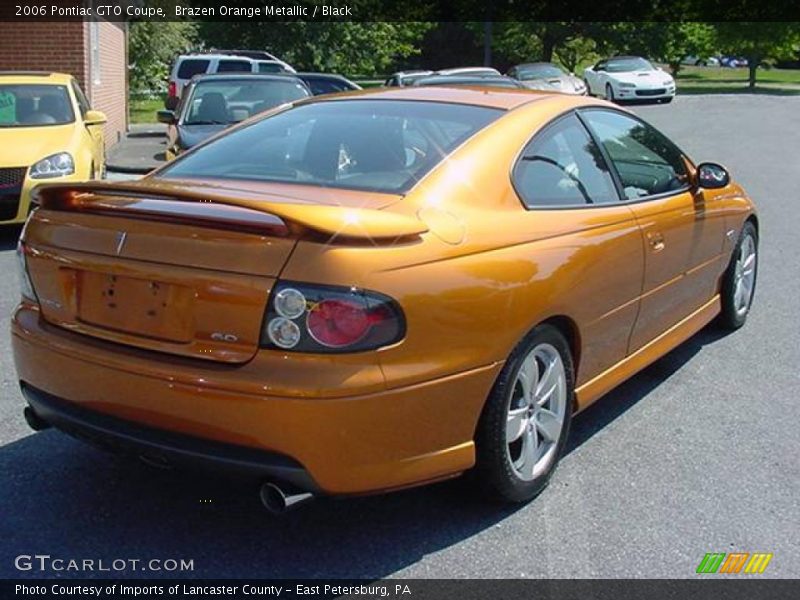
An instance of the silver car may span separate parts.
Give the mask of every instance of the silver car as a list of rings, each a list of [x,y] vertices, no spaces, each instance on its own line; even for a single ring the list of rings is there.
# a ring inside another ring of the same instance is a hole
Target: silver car
[[[514,67],[508,71],[507,75],[516,79],[532,89],[547,89],[573,95],[586,95],[587,90],[583,81],[572,74],[568,74],[555,64],[546,62],[525,63]]]

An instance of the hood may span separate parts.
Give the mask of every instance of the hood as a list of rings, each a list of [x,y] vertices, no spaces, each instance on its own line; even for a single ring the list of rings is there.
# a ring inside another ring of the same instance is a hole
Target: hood
[[[178,125],[179,142],[182,149],[189,149],[202,142],[214,135],[233,125],[214,124],[212,125]]]
[[[42,159],[53,154],[66,151],[74,154],[79,139],[80,131],[75,123],[70,124],[29,127],[0,127],[0,167],[16,167],[29,166]]]
[[[672,78],[668,73],[661,71],[656,70],[652,71],[629,72],[615,73],[609,73],[610,77],[617,81],[622,82],[638,84],[660,85],[669,80],[671,82]]]

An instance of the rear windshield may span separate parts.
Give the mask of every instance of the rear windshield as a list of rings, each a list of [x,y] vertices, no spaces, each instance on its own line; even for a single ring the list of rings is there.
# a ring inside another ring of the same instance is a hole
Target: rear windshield
[[[503,111],[486,107],[415,101],[349,100],[301,105],[234,131],[186,155],[161,171],[159,177],[182,178],[216,178],[305,184],[329,187],[397,193],[405,192],[464,141],[502,115]]]
[[[72,123],[75,119],[73,108],[66,87],[61,85],[19,84],[21,85],[0,85],[0,127],[29,127]]]
[[[307,89],[299,80],[291,78],[284,80],[268,80],[252,78],[230,80],[200,81],[195,84],[190,98],[183,106],[183,125],[194,125],[228,124],[241,121],[265,110],[309,96]]]
[[[198,74],[202,74],[206,72],[210,63],[210,60],[198,59],[188,59],[181,62],[178,69],[177,77],[180,79],[189,79]]]

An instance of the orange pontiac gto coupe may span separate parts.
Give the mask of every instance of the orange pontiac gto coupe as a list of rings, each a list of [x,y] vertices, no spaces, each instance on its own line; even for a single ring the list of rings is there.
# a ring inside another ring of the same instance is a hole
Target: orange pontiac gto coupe
[[[752,201],[720,165],[693,163],[677,146],[641,119],[602,100],[514,90],[412,88],[313,98],[285,106],[237,126],[137,182],[42,186],[19,246],[23,299],[12,317],[13,349],[29,422],[36,429],[51,425],[109,448],[129,451],[158,466],[198,462],[258,476],[265,505],[276,511],[307,494],[357,494],[391,490],[447,478],[475,468],[478,481],[500,498],[516,502],[532,499],[548,482],[567,439],[571,416],[717,318],[725,327],[740,327],[748,315],[756,278],[758,222]]]

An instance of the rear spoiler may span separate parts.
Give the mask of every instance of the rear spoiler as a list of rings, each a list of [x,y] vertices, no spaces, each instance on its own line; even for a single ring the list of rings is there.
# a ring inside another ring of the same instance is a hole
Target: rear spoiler
[[[278,201],[268,199],[244,198],[226,194],[218,189],[202,190],[184,189],[177,185],[146,182],[122,182],[116,183],[87,182],[67,184],[43,184],[33,189],[33,201],[44,209],[115,215],[155,220],[214,226],[282,236],[309,232],[329,238],[343,238],[367,241],[384,241],[417,236],[428,231],[428,226],[417,218],[374,209]]]

